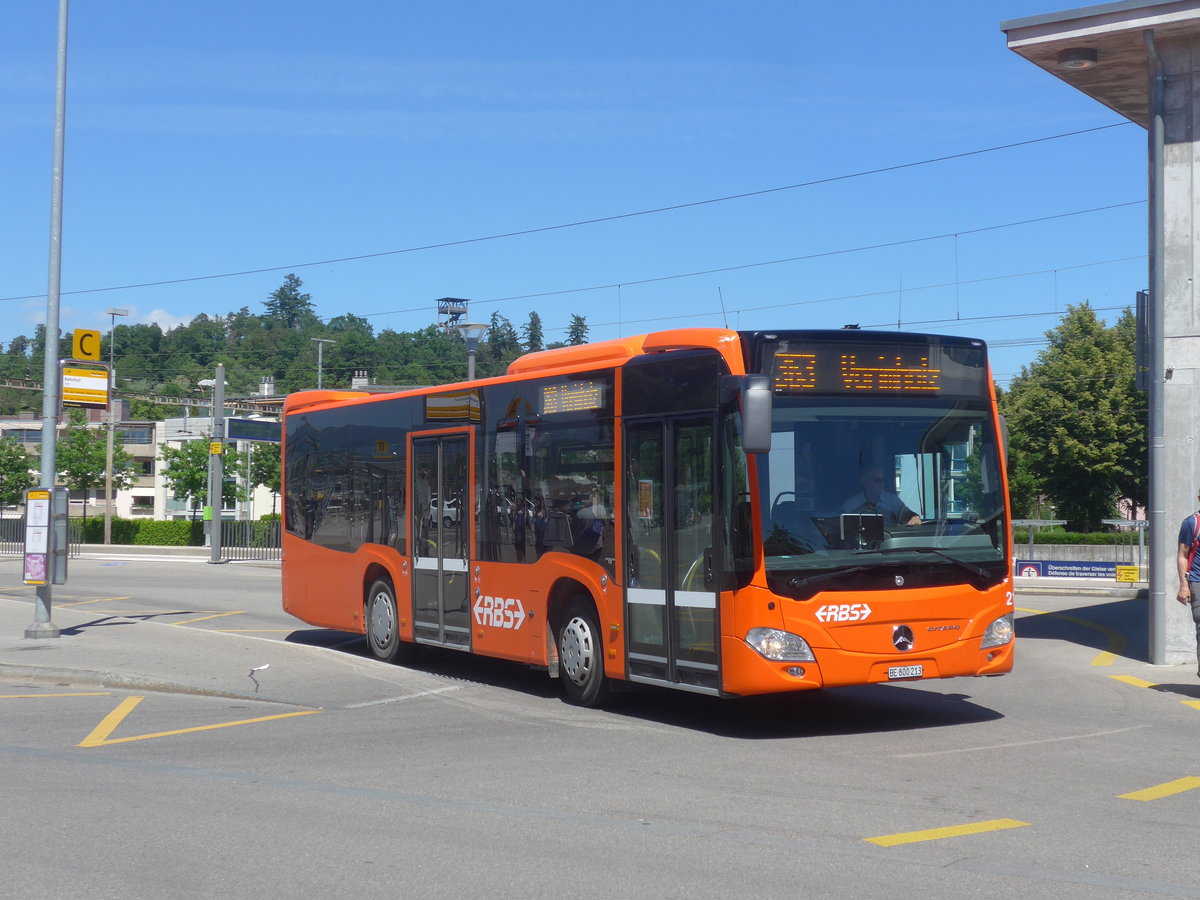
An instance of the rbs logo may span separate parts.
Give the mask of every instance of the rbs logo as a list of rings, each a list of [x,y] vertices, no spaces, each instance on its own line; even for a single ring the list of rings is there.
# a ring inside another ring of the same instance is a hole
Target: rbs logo
[[[507,629],[521,629],[526,617],[521,601],[515,598],[494,598],[490,596],[480,596],[473,608],[475,622],[481,626],[488,626]]]
[[[852,604],[835,604],[822,606],[816,610],[815,615],[819,622],[844,622],[865,621],[870,615],[873,610],[865,603],[856,603]]]

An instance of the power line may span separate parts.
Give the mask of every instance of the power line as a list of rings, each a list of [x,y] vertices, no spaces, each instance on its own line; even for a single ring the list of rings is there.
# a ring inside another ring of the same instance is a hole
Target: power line
[[[905,291],[911,293],[945,288],[960,285],[969,285],[1009,279],[1020,278],[1144,259],[1145,255],[1138,255],[1054,268],[990,276],[958,282],[946,282],[906,287]],[[736,308],[728,311],[736,314],[852,300],[861,300],[896,294],[895,287],[883,290],[757,306]],[[621,323],[613,322],[594,323],[595,328],[621,324],[633,324],[691,319],[699,317],[722,315],[718,309],[706,312],[692,312],[670,316],[648,317],[637,319],[623,319]],[[1020,318],[1026,315],[1060,315],[1058,310],[1049,312],[991,317],[991,319]],[[550,332],[564,331],[566,326],[543,329]],[[972,321],[958,317],[946,321]]]
[[[173,285],[338,264],[453,247],[543,233],[652,215],[834,183],[873,175],[884,174],[956,160],[1119,128],[1132,123],[1124,121],[1106,125],[915,161],[886,166],[792,184],[648,209],[551,225],[410,247],[320,260],[204,275],[61,292],[63,296],[70,296]],[[44,294],[1,297],[0,302],[40,299]]]
[[[696,271],[659,276],[636,280],[627,280],[580,287],[472,301],[479,305],[493,305],[515,301],[622,288],[660,282],[810,260],[873,250],[890,248],[1005,229],[1144,204],[1146,200],[1136,200],[988,226],[875,244],[844,248],[797,256]],[[363,314],[363,318],[369,318],[428,310],[428,303],[421,306]],[[1085,266],[1072,266],[1045,270],[1029,274],[1043,274],[1054,271],[1064,271]],[[949,282],[944,285],[967,284],[990,279],[979,279],[974,281]],[[1128,261],[1143,257],[1125,257]],[[881,294],[896,293],[893,289]],[[870,295],[853,295],[865,298]],[[654,321],[648,319],[634,321]],[[761,309],[772,307],[755,307]]]

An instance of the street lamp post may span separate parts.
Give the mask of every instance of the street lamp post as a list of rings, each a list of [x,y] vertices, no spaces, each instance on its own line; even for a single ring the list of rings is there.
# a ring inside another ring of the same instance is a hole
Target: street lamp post
[[[65,143],[68,17],[68,0],[59,0],[59,5],[50,222],[49,258],[43,369],[42,444],[40,458],[40,488],[53,492],[57,475],[56,464],[58,408],[61,397],[58,368],[58,350],[60,316],[63,186]],[[28,639],[58,638],[61,630],[52,622],[52,578],[48,578],[35,588],[34,621],[25,629],[24,636]]]
[[[128,316],[128,310],[123,308],[111,308],[105,311],[110,317],[110,356],[109,417],[109,425],[107,437],[106,460],[104,539],[105,546],[111,544],[113,490],[114,445],[115,429],[117,421],[117,405],[115,397],[116,381],[114,358],[115,336],[115,318]]]
[[[489,326],[485,324],[475,323],[463,323],[455,326],[467,345],[468,353],[468,364],[467,381],[475,380],[475,359],[479,341],[487,330]]]
[[[317,390],[322,389],[323,366],[323,350],[325,344],[335,344],[336,342],[331,339],[314,338],[313,340],[318,346],[317,383]]]
[[[221,452],[224,436],[225,369],[223,363],[216,366],[216,377],[212,379],[204,379],[198,382],[201,387],[212,387],[212,410],[208,480],[209,532],[210,564],[220,563],[222,541],[221,528],[221,512],[223,505],[223,460]]]

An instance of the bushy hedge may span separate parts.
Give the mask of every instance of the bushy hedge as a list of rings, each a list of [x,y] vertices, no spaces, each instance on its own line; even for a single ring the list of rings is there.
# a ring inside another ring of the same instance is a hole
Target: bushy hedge
[[[1129,532],[1119,532],[1082,533],[1061,531],[1047,528],[1034,529],[1033,544],[1078,545],[1103,545],[1124,544],[1130,542],[1137,543],[1137,535]],[[1029,529],[1017,528],[1014,532],[1014,541],[1015,545],[1029,544]]]
[[[157,521],[153,520],[132,520],[113,517],[111,524],[111,537],[113,545],[184,546],[204,546],[204,529],[202,521],[192,522],[188,520]],[[83,544],[103,544],[104,522],[103,517],[88,517],[83,523]]]

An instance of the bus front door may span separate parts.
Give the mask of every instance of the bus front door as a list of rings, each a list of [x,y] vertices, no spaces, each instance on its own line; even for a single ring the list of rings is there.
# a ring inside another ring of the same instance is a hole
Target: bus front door
[[[717,587],[713,577],[716,494],[715,417],[688,415],[627,423],[625,453],[626,598],[629,672],[631,680],[668,684],[705,693],[718,693],[720,686],[718,650]]]
[[[470,649],[469,593],[468,588],[469,520],[473,510],[469,488],[469,439],[465,433],[412,439],[413,485],[411,510],[413,539],[412,586],[414,635],[417,642]]]

